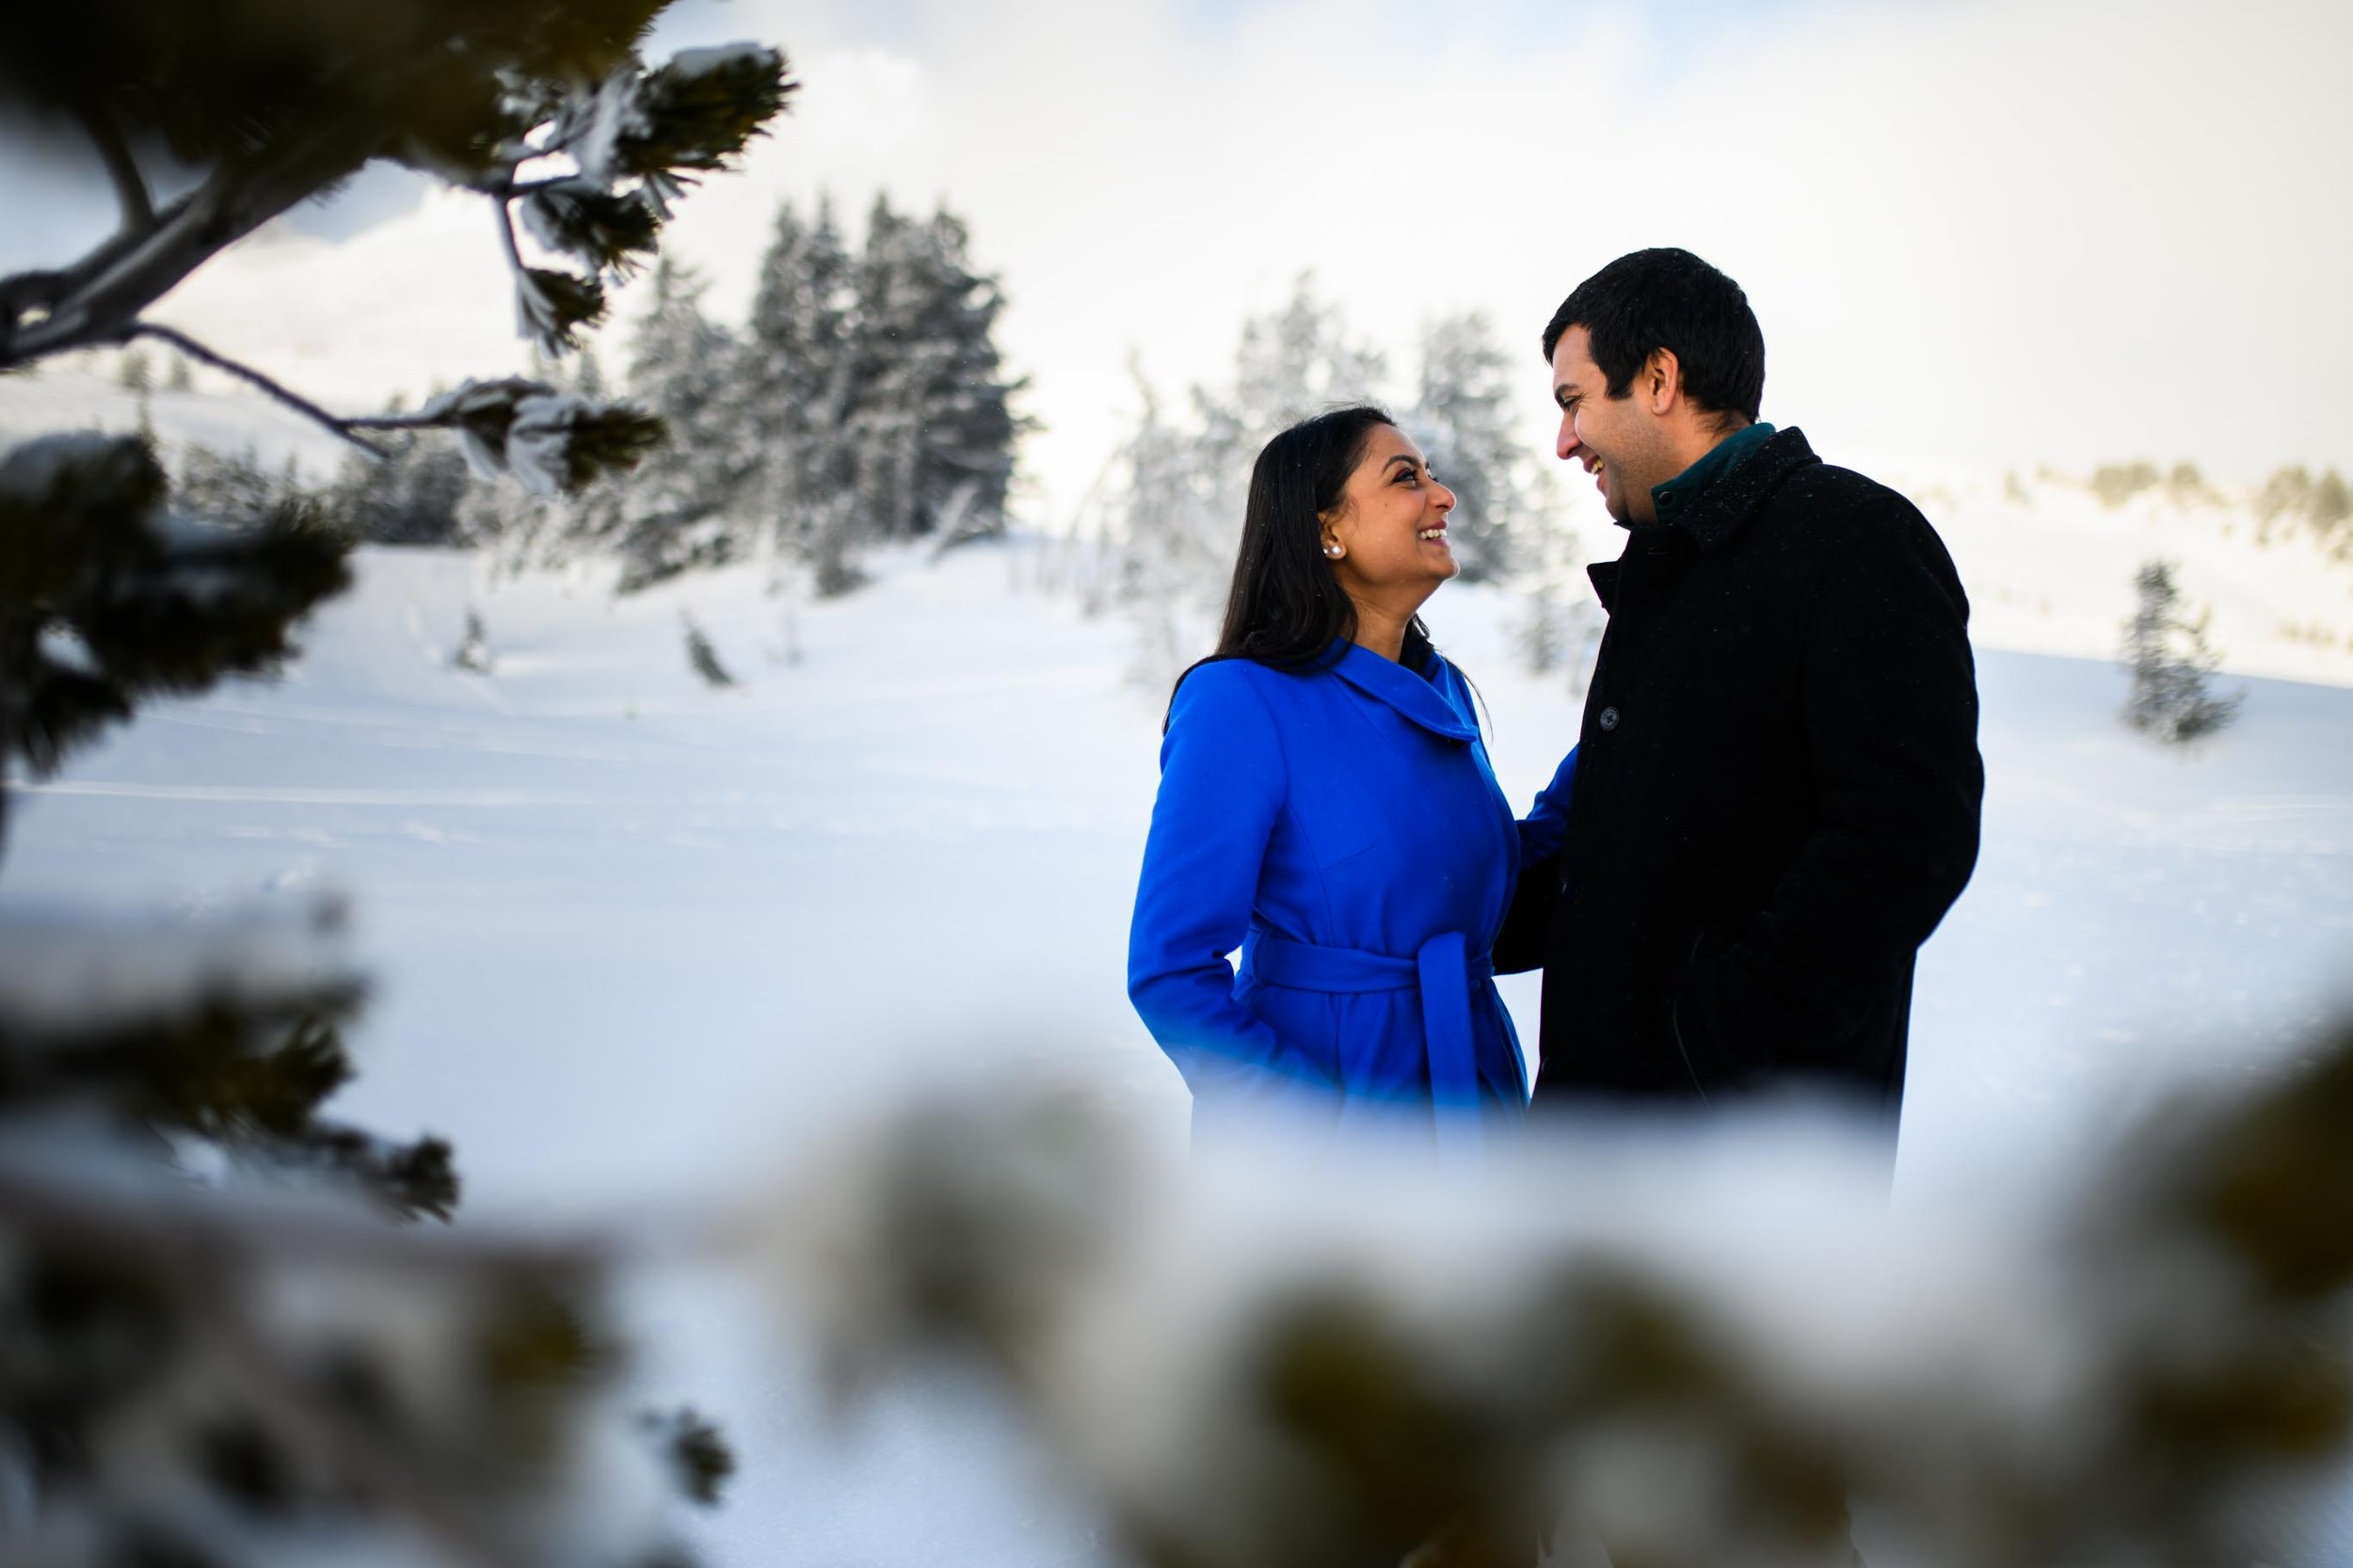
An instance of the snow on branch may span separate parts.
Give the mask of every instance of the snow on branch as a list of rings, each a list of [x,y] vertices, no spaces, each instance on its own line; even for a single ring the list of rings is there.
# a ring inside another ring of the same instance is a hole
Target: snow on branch
[[[455,432],[473,471],[485,479],[510,472],[531,494],[575,493],[599,473],[631,469],[663,437],[663,422],[632,401],[595,403],[528,378],[506,378],[488,382],[470,381],[435,398],[414,415],[374,417],[351,422],[355,427],[395,429],[442,428]]]
[[[206,921],[96,920],[72,911],[11,909],[0,914],[0,1039],[20,1040],[38,1034],[66,1042],[104,1037],[210,1001],[263,1012],[306,1009],[350,991],[356,983],[341,950],[342,921],[332,906]]]
[[[522,331],[551,355],[575,347],[579,331],[603,318],[606,281],[632,273],[656,248],[659,230],[696,174],[728,169],[795,91],[780,51],[745,43],[684,52],[650,72],[633,56],[600,80],[567,91],[547,120],[510,142],[504,174],[480,184],[498,209],[501,232],[514,278]],[[539,246],[579,263],[582,273],[530,266],[515,242],[512,205],[520,200],[524,223]],[[522,164],[569,162],[572,173],[523,182],[517,177]]]

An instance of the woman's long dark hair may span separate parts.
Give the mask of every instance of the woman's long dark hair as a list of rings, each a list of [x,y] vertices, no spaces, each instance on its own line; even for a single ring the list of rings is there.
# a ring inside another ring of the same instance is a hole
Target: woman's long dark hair
[[[1202,664],[1241,657],[1292,670],[1310,666],[1337,643],[1353,642],[1358,626],[1355,607],[1334,575],[1321,544],[1321,516],[1337,507],[1375,428],[1396,424],[1385,410],[1362,404],[1333,409],[1296,424],[1274,436],[1258,454],[1252,474],[1241,538],[1220,637],[1213,652],[1179,676],[1176,684]],[[1419,672],[1427,669],[1433,649],[1426,629],[1417,616],[1406,628],[1401,663]]]

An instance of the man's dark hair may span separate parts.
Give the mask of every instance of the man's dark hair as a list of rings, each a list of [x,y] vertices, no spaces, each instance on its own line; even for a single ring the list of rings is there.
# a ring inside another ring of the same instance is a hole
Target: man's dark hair
[[[1634,378],[1655,351],[1664,348],[1676,355],[1686,393],[1696,407],[1728,421],[1732,415],[1752,423],[1758,417],[1766,368],[1762,330],[1743,291],[1734,280],[1694,254],[1679,248],[1660,248],[1632,252],[1614,261],[1578,285],[1555,312],[1542,338],[1545,359],[1549,364],[1560,339],[1574,326],[1587,329],[1593,359],[1605,375],[1609,397],[1626,397]]]

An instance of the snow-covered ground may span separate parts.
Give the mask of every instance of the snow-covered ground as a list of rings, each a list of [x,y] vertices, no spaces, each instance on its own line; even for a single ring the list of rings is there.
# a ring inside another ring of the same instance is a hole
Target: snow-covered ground
[[[515,1216],[688,1204],[743,1192],[788,1153],[907,1075],[1054,1066],[1174,1124],[1184,1096],[1128,1009],[1121,984],[1128,905],[1151,800],[1161,694],[1127,683],[1131,631],[1039,587],[1057,547],[1023,540],[885,559],[873,587],[817,605],[772,598],[756,570],[696,579],[616,602],[595,571],[493,583],[463,554],[366,550],[357,589],[320,615],[284,679],[155,707],[20,801],[0,898],[225,905],[294,886],[347,889],[378,988],[356,1041],[363,1077],[336,1109],[388,1134],[438,1130],[457,1144],[472,1212]],[[2353,623],[2353,570],[2223,533],[2218,514],[2112,511],[2057,483],[2010,501],[1998,481],[1926,494],[1978,599],[1989,790],[1980,871],[1922,961],[1898,1201],[2026,1188],[2185,1080],[2269,1071],[2353,992],[2353,675],[2308,643],[2256,634],[2262,621]],[[820,1427],[805,1375],[746,1344],[744,1305],[706,1278],[648,1285],[649,1383],[717,1414],[744,1446],[747,1471],[707,1537],[720,1561],[1090,1561],[1087,1526],[1024,1481],[1025,1451],[981,1402],[952,1389],[907,1389],[838,1434]],[[2124,680],[2105,658],[2142,554],[2182,558],[2192,597],[2213,601],[2217,641],[2331,683],[2250,679],[2240,722],[2196,749],[2160,749],[2117,725]],[[1432,602],[1433,629],[1485,694],[1505,788],[1527,800],[1576,732],[1578,705],[1561,678],[1527,678],[1510,657],[1511,595],[1454,585]],[[741,683],[714,691],[690,672],[681,644],[690,613]],[[481,614],[496,663],[487,677],[450,666],[469,608]],[[0,380],[0,428],[43,415],[9,402],[40,379]],[[1517,978],[1506,994],[1532,1027],[1536,983]]]
[[[1033,585],[1054,547],[1023,541],[885,560],[877,585],[834,603],[774,599],[748,568],[615,601],[597,570],[495,583],[462,553],[366,550],[358,590],[323,612],[284,679],[155,708],[25,800],[6,871],[10,894],[220,904],[298,884],[348,889],[381,983],[365,1029],[369,1070],[351,1109],[394,1130],[429,1125],[457,1137],[481,1201],[580,1203],[724,1188],[863,1086],[984,1058],[1080,1062],[1178,1112],[1182,1093],[1136,1024],[1122,990],[1126,909],[1150,805],[1161,694],[1128,683],[1131,633]],[[1904,1175],[1920,1182],[2073,1147],[2176,1073],[2268,1061],[2326,1012],[2353,936],[2353,690],[2253,680],[2240,722],[2200,748],[2165,750],[2116,724],[2123,677],[2109,664],[1987,649],[1980,655],[1990,779],[1985,856],[1975,884],[1924,955]],[[1499,589],[1450,586],[1431,606],[1434,632],[1481,685],[1506,789],[1523,801],[1549,776],[1578,720],[1566,682],[1522,676],[1508,648],[1515,601]],[[742,683],[714,691],[691,673],[681,648],[690,613]],[[450,666],[469,608],[482,615],[496,664],[487,677]],[[1520,979],[1512,1000],[1532,1015],[1533,982]]]
[[[8,898],[229,904],[290,885],[347,888],[380,986],[357,1042],[365,1073],[341,1109],[389,1133],[431,1128],[455,1138],[476,1212],[574,1211],[732,1195],[889,1081],[997,1066],[1059,1066],[1173,1121],[1183,1095],[1127,1007],[1121,982],[1127,906],[1151,799],[1160,695],[1125,684],[1130,632],[1032,585],[1050,547],[1023,542],[888,559],[875,586],[840,602],[789,605],[745,570],[615,602],[593,573],[492,584],[462,554],[368,550],[357,591],[323,612],[285,679],[156,708],[24,799],[5,874]],[[1986,649],[1987,851],[1975,883],[1924,955],[1900,1182],[1917,1199],[2048,1173],[2185,1078],[2265,1071],[2338,1001],[2353,933],[2353,689],[2253,680],[2241,722],[2200,750],[2163,751],[2115,724],[2122,678],[2107,664]],[[1006,1475],[1018,1453],[977,1402],[912,1392],[839,1444],[823,1437],[793,1373],[722,1352],[730,1310],[700,1281],[650,1292],[656,1368],[738,1431],[752,1468],[712,1529],[726,1560],[840,1559],[1038,1561],[1077,1548],[1082,1530]],[[1509,595],[1451,586],[1432,604],[1433,628],[1486,695],[1503,781],[1522,800],[1548,776],[1577,718],[1565,683],[1520,676],[1508,654]],[[687,668],[680,612],[703,624],[741,685],[713,691]],[[483,616],[497,664],[487,678],[449,666],[469,606]],[[1508,994],[1531,1025],[1536,985],[1519,978]]]

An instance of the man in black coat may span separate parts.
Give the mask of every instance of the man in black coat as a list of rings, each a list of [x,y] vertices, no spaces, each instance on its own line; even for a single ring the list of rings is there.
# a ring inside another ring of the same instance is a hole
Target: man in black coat
[[[1622,557],[1589,569],[1609,618],[1585,709],[1561,852],[1529,871],[1497,956],[1498,968],[1545,967],[1538,1107],[1726,1102],[1765,1090],[1826,1091],[1894,1128],[1901,1096],[1915,952],[1965,886],[1977,857],[1983,778],[1966,599],[1947,552],[1917,509],[1895,490],[1817,459],[1801,433],[1757,423],[1765,367],[1762,333],[1739,286],[1689,252],[1656,248],[1623,257],[1577,287],[1547,326],[1543,344],[1561,420],[1557,454],[1594,475],[1612,519],[1628,530]]]

